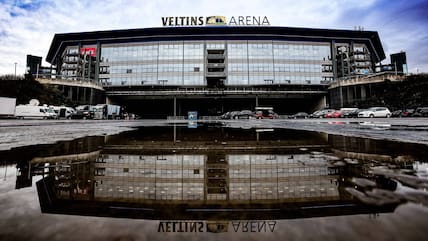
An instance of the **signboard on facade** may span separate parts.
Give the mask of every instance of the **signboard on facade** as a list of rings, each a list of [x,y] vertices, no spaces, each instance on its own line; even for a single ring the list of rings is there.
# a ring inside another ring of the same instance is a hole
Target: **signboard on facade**
[[[94,47],[85,47],[87,48],[83,47],[85,48],[81,48],[81,54],[83,55],[87,54],[85,55],[89,55],[95,57],[96,55],[96,48]]]
[[[197,26],[258,26],[271,26],[267,16],[232,16],[228,18],[224,16],[210,16],[206,17],[202,16],[179,16],[177,17],[162,17],[162,23],[164,27]]]

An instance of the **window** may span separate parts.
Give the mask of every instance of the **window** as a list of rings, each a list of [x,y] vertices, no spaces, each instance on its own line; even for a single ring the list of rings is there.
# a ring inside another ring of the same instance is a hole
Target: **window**
[[[132,73],[132,69],[128,69],[127,68],[126,73]]]
[[[194,72],[199,72],[200,70],[200,68],[198,67],[194,67]]]

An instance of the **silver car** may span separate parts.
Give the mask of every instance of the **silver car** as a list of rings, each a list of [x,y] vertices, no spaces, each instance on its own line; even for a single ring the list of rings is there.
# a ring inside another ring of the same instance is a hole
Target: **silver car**
[[[363,111],[362,111],[358,113],[358,117],[367,118],[380,117],[384,117],[388,118],[391,117],[391,113],[389,109],[385,107],[373,107]]]

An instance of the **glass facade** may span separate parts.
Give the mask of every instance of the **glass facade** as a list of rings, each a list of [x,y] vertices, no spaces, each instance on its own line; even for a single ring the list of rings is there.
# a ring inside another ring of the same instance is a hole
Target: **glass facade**
[[[333,79],[333,73],[330,43],[316,42],[270,41],[244,41],[231,40],[227,41],[167,41],[117,44],[100,44],[99,81],[104,85],[121,86],[152,85],[159,86],[207,86],[207,69],[214,66],[208,66],[206,58],[208,51],[221,50],[225,59],[223,64],[225,77],[224,86],[247,86],[282,85],[292,84],[297,85],[312,85],[329,84]]]
[[[336,78],[374,73],[374,60],[372,54],[367,46],[361,43],[344,43],[266,40],[261,41],[251,40],[207,40],[203,41],[161,41],[90,45],[76,46],[68,46],[62,53],[58,72],[63,79],[80,80],[98,80],[102,85],[113,86],[194,86],[198,87],[211,86],[239,86],[294,85],[328,85]],[[213,76],[221,80],[221,84],[211,83]],[[94,51],[90,54],[87,53],[88,49]]]

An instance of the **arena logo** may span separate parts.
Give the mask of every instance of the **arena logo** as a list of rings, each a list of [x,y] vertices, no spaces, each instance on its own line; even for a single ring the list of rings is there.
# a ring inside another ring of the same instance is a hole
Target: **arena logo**
[[[179,17],[162,17],[162,23],[164,27],[192,26],[205,26],[203,25],[210,26],[271,26],[267,16],[232,16],[228,23],[225,16],[210,16],[206,17],[198,16],[181,16]]]

